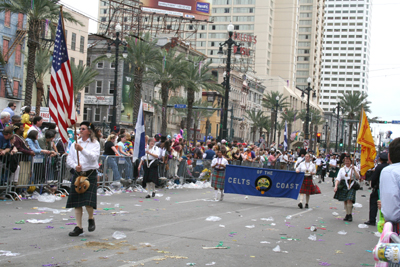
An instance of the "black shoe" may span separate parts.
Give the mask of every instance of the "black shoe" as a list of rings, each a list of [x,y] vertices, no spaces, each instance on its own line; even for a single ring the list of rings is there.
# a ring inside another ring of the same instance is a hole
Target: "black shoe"
[[[347,213],[345,217],[343,220],[344,221],[348,221],[349,215]]]
[[[301,203],[299,203],[298,206],[300,209],[303,209],[303,204]]]
[[[89,223],[88,230],[89,232],[93,232],[95,229],[95,223],[94,219],[88,219],[88,225]]]
[[[352,216],[353,215],[349,214],[348,221],[351,222],[352,222],[353,218],[352,220]]]
[[[149,195],[147,195],[146,198],[151,198],[151,196]]]
[[[306,203],[305,206],[306,209],[310,208],[309,207],[308,203]]]
[[[364,224],[372,226],[376,226],[376,223],[375,222],[367,221],[368,222],[364,222]]]
[[[73,231],[69,233],[69,236],[78,236],[83,233],[83,229],[82,229],[77,226],[76,226]]]
[[[154,191],[152,194],[152,197],[155,197],[156,193]]]
[[[321,183],[321,181],[317,182],[320,183]]]

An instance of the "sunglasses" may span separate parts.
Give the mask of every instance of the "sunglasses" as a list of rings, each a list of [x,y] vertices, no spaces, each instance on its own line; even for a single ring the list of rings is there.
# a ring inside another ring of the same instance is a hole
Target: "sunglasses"
[[[82,131],[87,130],[87,128],[81,128],[78,130]]]

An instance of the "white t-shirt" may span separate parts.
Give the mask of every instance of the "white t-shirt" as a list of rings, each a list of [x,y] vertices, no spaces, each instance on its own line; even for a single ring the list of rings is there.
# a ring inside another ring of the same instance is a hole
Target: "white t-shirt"
[[[336,178],[335,179],[335,180],[340,182],[341,180],[345,180],[347,185],[348,189],[353,185],[354,181],[356,178],[355,172],[351,170],[351,165],[350,168],[348,168],[345,166],[341,168],[340,169]],[[350,179],[350,175],[352,174],[352,178],[353,182],[349,185],[347,181]],[[347,177],[346,175],[347,173]]]
[[[337,160],[335,159],[330,159],[329,164],[329,165],[333,165],[335,168],[337,165]]]
[[[224,166],[229,165],[228,161],[224,158],[223,157],[221,158],[215,158],[212,160],[211,167],[213,168],[220,169],[224,169],[226,168],[218,165],[217,167],[217,164],[226,165]]]
[[[303,161],[297,168],[296,171],[304,172],[305,174],[305,176],[311,176],[311,173],[315,174],[316,173],[316,169],[314,163],[310,162],[306,163],[308,162]]]

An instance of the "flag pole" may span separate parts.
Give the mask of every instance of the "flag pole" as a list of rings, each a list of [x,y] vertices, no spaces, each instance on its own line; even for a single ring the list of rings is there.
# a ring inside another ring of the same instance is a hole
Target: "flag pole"
[[[60,5],[60,12],[62,28],[64,37],[65,37],[65,29],[64,22],[63,11],[63,7],[64,6]],[[74,136],[75,142],[77,145],[77,138],[76,123],[74,125]],[[79,166],[80,164],[79,155],[78,151],[76,151],[77,155],[77,160]],[[74,95],[72,95],[72,98],[74,98]]]
[[[363,111],[363,104],[362,106],[360,116],[359,124],[357,126],[356,124],[357,140],[358,138],[359,133],[361,126],[361,124],[364,112]],[[356,147],[357,143],[356,144],[354,147],[354,152],[352,165],[355,166],[354,164],[355,160]],[[352,176],[352,170],[351,172],[350,178],[350,182],[351,184]]]

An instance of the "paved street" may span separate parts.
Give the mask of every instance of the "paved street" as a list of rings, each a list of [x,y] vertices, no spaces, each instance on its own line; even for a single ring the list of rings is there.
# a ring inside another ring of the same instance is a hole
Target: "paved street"
[[[332,198],[333,192],[331,183],[326,183],[321,186],[322,195],[311,196],[309,210],[299,210],[296,200],[265,198],[227,194],[223,202],[212,202],[213,193],[211,189],[202,189],[158,190],[160,195],[152,199],[145,199],[145,193],[125,193],[98,197],[98,209],[95,218],[97,226],[96,232],[87,233],[87,213],[84,214],[84,227],[86,233],[84,237],[69,237],[68,233],[75,225],[65,225],[74,222],[74,212],[61,211],[59,215],[48,211],[44,213],[37,208],[65,209],[66,199],[50,203],[45,203],[34,200],[19,202],[1,201],[0,206],[2,213],[0,220],[0,249],[20,254],[16,256],[0,256],[0,266],[181,266],[185,266],[189,263],[194,263],[198,266],[212,265],[215,261],[214,266],[322,266],[374,266],[373,255],[366,251],[374,248],[378,239],[374,234],[376,227],[361,229],[357,225],[367,220],[369,192],[365,189],[357,192],[357,202],[364,207],[355,209],[353,222],[346,223],[331,214],[335,212],[344,215],[343,205]],[[52,218],[51,223],[41,224],[27,223],[18,225],[14,222],[30,219],[44,220]],[[120,240],[112,239],[114,231],[123,232],[127,237]],[[216,216],[221,218],[219,222],[205,221],[208,216]],[[203,249],[203,247],[215,247],[219,244],[229,249]],[[307,228],[313,225],[322,229],[312,232]],[[308,240],[309,234],[316,234],[317,241]],[[279,253],[272,251],[278,244],[283,252]],[[341,230],[346,231],[347,235],[338,235]],[[261,220],[272,217],[274,221]]]

